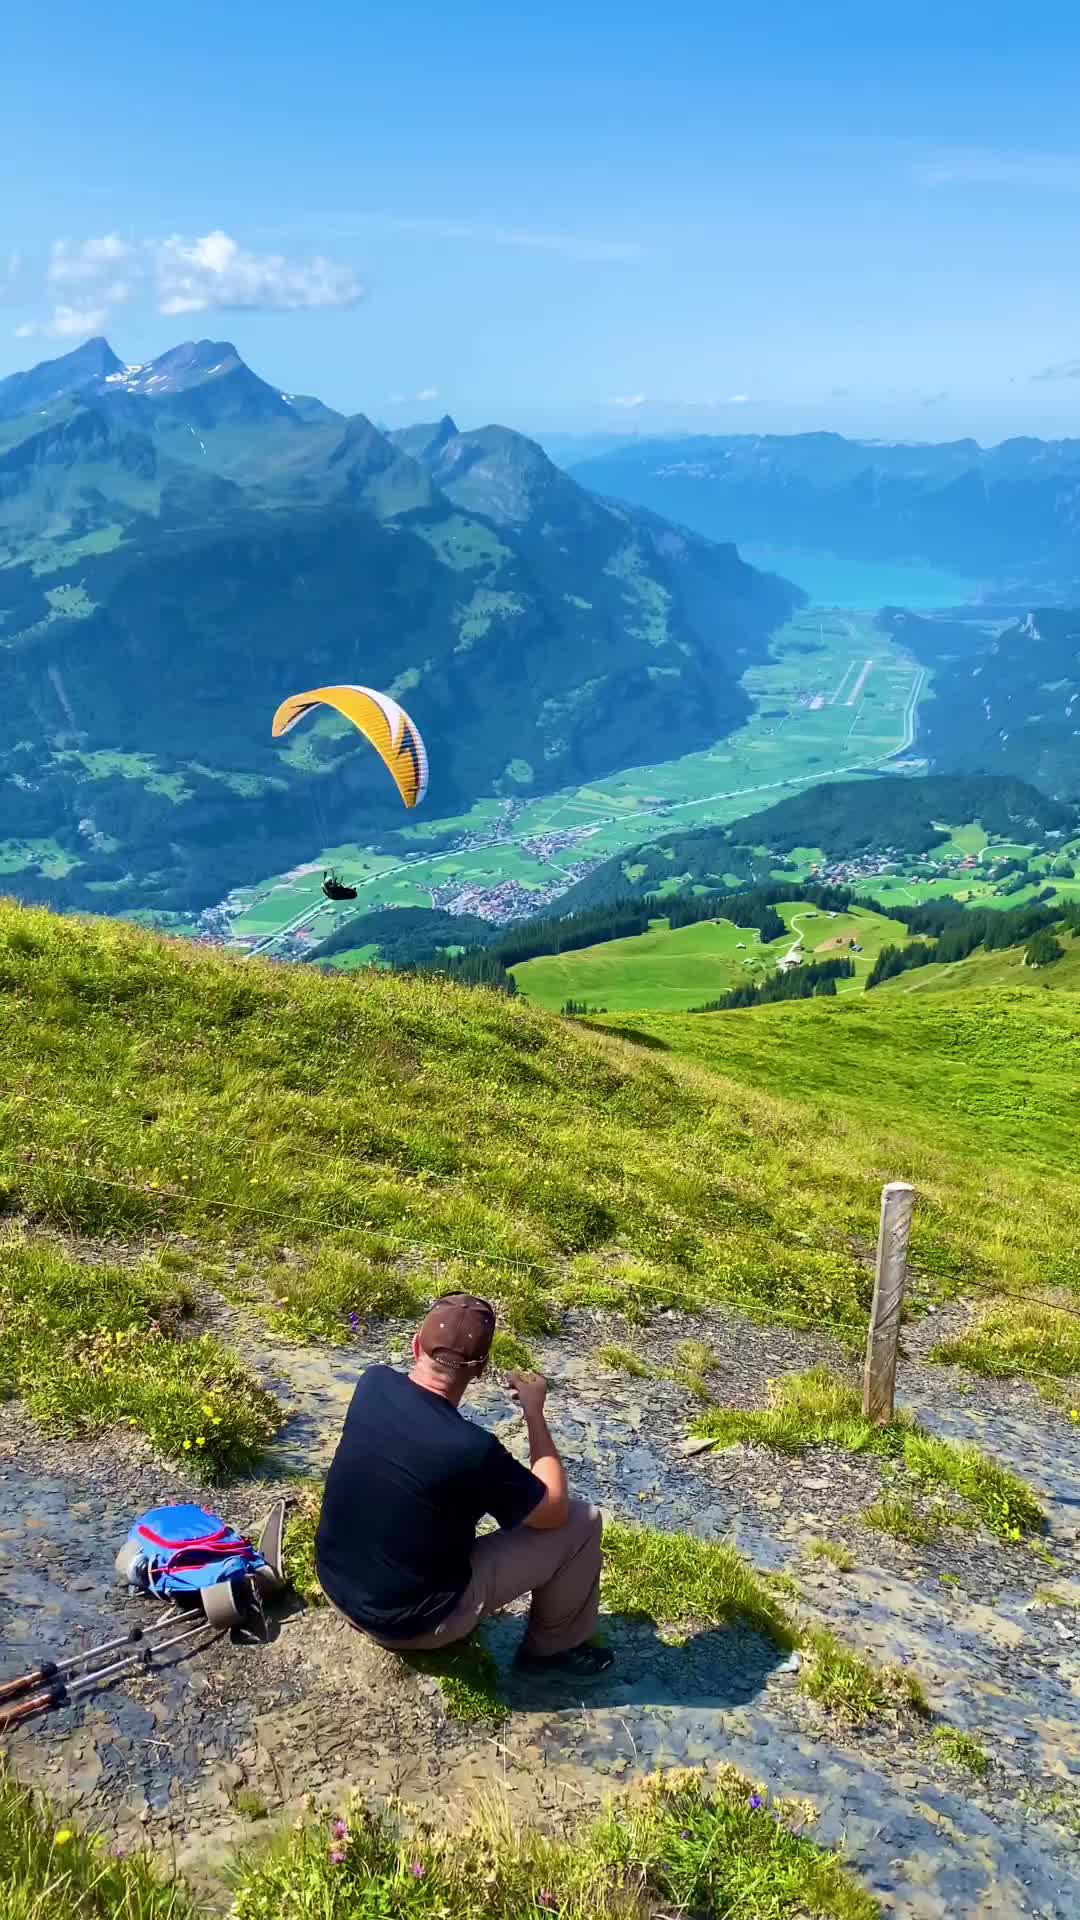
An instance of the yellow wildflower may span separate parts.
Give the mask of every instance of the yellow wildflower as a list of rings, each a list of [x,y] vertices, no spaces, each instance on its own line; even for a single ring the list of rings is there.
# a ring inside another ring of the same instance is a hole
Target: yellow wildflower
[[[197,1436],[195,1443],[197,1447],[201,1448],[205,1446],[206,1442],[205,1436]]]
[[[66,1828],[62,1828],[55,1833],[54,1838],[54,1846],[61,1847],[71,1842],[74,1837],[73,1830]]]

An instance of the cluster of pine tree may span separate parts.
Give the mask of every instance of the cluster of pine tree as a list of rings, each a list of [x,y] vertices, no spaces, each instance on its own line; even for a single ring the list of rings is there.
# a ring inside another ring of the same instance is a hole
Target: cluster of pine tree
[[[924,936],[902,947],[893,944],[881,948],[867,981],[868,990],[906,971],[930,964],[954,964],[981,948],[986,951],[1000,951],[1026,942],[1031,943],[1057,926],[1080,931],[1080,902],[1059,903],[1051,909],[1044,897],[1013,910],[968,909],[955,902],[938,901],[922,907],[891,909],[893,917],[903,920],[911,932]]]
[[[850,958],[836,958],[776,971],[759,984],[741,984],[717,999],[689,1011],[705,1013],[743,1008],[783,1001],[835,996],[837,979],[855,976],[855,964]]]

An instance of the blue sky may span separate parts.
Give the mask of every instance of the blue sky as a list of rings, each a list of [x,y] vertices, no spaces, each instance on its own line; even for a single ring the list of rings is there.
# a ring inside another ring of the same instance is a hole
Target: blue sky
[[[1080,14],[1064,4],[788,4],[681,4],[409,5],[385,10],[347,0],[243,0],[160,10],[119,0],[104,12],[65,0],[6,0],[0,151],[0,374],[63,351],[88,331],[105,331],[122,358],[142,361],[184,337],[229,338],[269,380],[395,424],[449,409],[465,426],[496,418],[530,431],[794,431],[811,427],[906,438],[1080,433],[1080,125],[1076,109]]]

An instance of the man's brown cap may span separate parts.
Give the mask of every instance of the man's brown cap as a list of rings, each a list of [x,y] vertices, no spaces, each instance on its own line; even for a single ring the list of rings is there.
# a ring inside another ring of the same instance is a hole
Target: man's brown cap
[[[496,1325],[495,1310],[487,1300],[463,1293],[454,1293],[437,1300],[424,1320],[419,1333],[420,1349],[438,1366],[450,1372],[464,1366],[477,1373],[488,1357]]]

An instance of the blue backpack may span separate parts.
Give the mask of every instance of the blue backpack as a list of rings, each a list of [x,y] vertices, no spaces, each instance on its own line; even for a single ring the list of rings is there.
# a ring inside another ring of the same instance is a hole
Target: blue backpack
[[[279,1590],[285,1583],[280,1554],[285,1502],[277,1502],[256,1546],[216,1514],[195,1504],[176,1504],[152,1509],[135,1522],[115,1561],[118,1574],[132,1589],[179,1602],[197,1595],[208,1618],[216,1625],[239,1624],[251,1611],[261,1612],[261,1599]]]
[[[132,1525],[123,1553],[128,1557],[124,1571],[129,1585],[163,1598],[175,1598],[193,1594],[212,1585],[250,1576],[267,1565],[265,1559],[250,1541],[212,1512],[193,1504],[180,1504],[151,1509]]]

